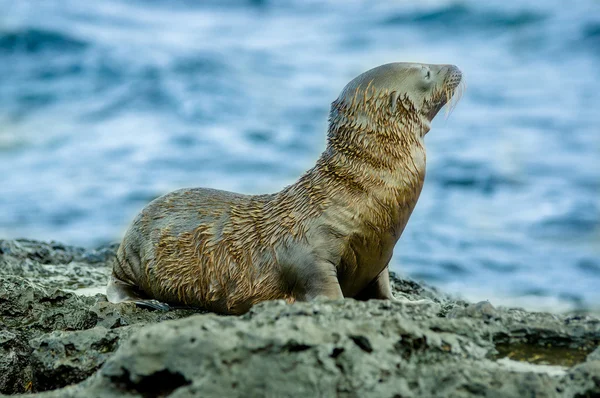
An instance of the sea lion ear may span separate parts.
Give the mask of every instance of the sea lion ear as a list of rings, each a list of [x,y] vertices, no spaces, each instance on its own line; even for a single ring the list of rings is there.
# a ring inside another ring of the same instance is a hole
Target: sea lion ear
[[[399,95],[397,91],[393,91],[390,95],[390,108],[392,116],[395,112],[397,107],[397,102]]]

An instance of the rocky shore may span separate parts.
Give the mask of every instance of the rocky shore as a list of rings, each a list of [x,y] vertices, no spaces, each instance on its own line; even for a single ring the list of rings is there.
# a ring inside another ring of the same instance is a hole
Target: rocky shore
[[[106,263],[114,255],[115,246],[91,250],[26,240],[0,241],[0,393],[47,397],[248,397],[255,396],[280,397],[600,397],[600,319],[585,315],[561,315],[495,307],[488,301],[474,304],[452,298],[427,286],[393,276],[395,294],[399,301],[320,301],[290,305],[277,301],[259,304],[244,316],[220,316],[191,309],[166,312],[149,311],[128,304],[110,305],[103,294],[89,295],[104,285],[109,271]]]

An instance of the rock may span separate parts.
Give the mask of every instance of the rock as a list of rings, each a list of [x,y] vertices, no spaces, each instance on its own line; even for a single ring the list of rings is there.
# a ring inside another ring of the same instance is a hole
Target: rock
[[[146,324],[184,317],[197,312],[180,310],[163,313],[146,311],[129,304],[116,306],[107,302],[105,296],[101,294],[91,297],[78,295],[61,289],[68,289],[78,285],[87,286],[104,286],[109,271],[108,263],[114,255],[114,248],[106,247],[94,252],[53,243],[45,243],[26,240],[14,241],[0,241],[0,393],[11,394],[60,388],[81,381],[94,373],[118,347],[123,337]],[[100,257],[88,256],[89,252]]]
[[[588,361],[571,369],[568,376],[570,381],[573,381],[570,385],[565,382],[564,391],[571,394],[566,396],[585,397],[600,397],[600,361]],[[582,386],[574,390],[572,385]]]
[[[0,275],[20,276],[28,280],[42,285],[47,288],[76,289],[92,286],[100,286],[106,283],[109,270],[108,263],[115,255],[117,249],[114,245],[92,250],[88,250],[67,246],[54,242],[47,243],[21,239],[13,241],[0,240]]]
[[[587,361],[600,361],[600,345],[599,347],[595,349],[592,353],[587,356]]]
[[[0,392],[7,394],[37,392],[40,397],[103,397],[126,396],[145,397],[268,396],[413,397],[436,396],[468,397],[487,396],[510,397],[537,396],[556,397],[595,396],[600,393],[598,345],[600,341],[600,320],[590,316],[569,316],[495,307],[488,302],[472,304],[447,296],[430,287],[391,276],[397,301],[320,300],[289,305],[281,301],[261,303],[243,316],[222,316],[191,310],[149,311],[130,304],[112,305],[103,295],[81,296],[68,291],[81,276],[84,287],[104,286],[115,247],[94,251],[29,241],[0,241]]]
[[[30,340],[30,345],[32,349],[31,364],[33,375],[32,383],[35,391],[42,391],[54,389],[58,386],[66,386],[83,381],[94,373],[118,347],[121,340],[128,337],[133,330],[137,330],[140,326],[135,325],[111,330],[100,326],[85,330],[77,331],[62,331],[52,332]]]
[[[50,332],[54,330],[79,330],[93,327],[97,321],[97,315],[90,309],[96,299],[90,297],[84,297],[52,288],[48,289],[25,278],[14,276],[0,276],[0,315],[2,319],[3,326],[20,330],[30,336],[42,332]]]
[[[409,303],[359,302],[349,299],[344,301],[286,304],[282,302],[270,302],[257,305],[244,317],[228,317],[206,314],[144,327],[133,334],[90,380],[74,389],[57,392],[61,396],[82,396],[109,397],[130,394],[134,396],[202,397],[207,396],[243,397],[248,396],[312,396],[373,397],[398,395],[403,397],[448,396],[466,397],[491,395],[512,397],[533,396],[556,397],[559,390],[572,394],[589,391],[594,384],[592,369],[576,369],[570,374],[567,367],[559,367],[557,372],[551,372],[546,367],[528,364],[523,367],[513,366],[511,361],[499,361],[493,356],[495,335],[525,328],[527,320],[514,319],[509,329],[499,322],[488,325],[479,318],[444,319],[437,316],[435,307]],[[552,333],[551,322],[558,328],[562,322],[553,318],[530,326]],[[577,326],[586,330],[587,338],[597,339],[599,330],[591,324],[582,323]],[[425,314],[416,321],[411,315],[417,309]],[[440,332],[439,325],[448,324],[445,332]],[[576,382],[570,381],[571,374],[577,375]]]
[[[449,311],[447,315],[448,318],[458,318],[463,317],[482,318],[487,319],[495,317],[497,313],[495,309],[492,304],[487,301],[483,301],[475,304],[471,304],[466,307],[456,307]]]
[[[31,350],[24,340],[19,334],[10,332],[6,330],[0,330],[0,393],[22,393],[28,390],[27,382],[32,379],[31,370],[29,363],[29,357]]]

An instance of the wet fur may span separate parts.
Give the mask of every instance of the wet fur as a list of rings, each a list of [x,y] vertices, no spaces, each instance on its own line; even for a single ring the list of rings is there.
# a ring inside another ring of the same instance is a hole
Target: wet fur
[[[153,298],[165,302],[195,306],[222,313],[242,313],[258,302],[271,299],[308,300],[320,295],[329,297],[392,298],[387,277],[387,266],[394,248],[419,197],[425,176],[425,152],[423,137],[429,128],[424,114],[437,112],[451,97],[456,85],[449,75],[418,105],[405,93],[378,87],[370,81],[363,87],[358,83],[350,94],[344,92],[331,106],[327,147],[315,165],[294,184],[275,194],[251,196],[204,188],[178,190],[154,200],[134,220],[119,249],[109,288],[109,299],[114,302]]]

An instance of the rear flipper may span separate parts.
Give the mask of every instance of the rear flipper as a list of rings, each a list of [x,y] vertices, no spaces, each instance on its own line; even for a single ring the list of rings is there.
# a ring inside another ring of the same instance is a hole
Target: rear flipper
[[[169,311],[170,307],[169,305],[156,300],[143,297],[141,292],[134,286],[128,284],[112,276],[108,284],[106,294],[109,302],[114,303],[132,302],[140,307],[149,309],[165,311]]]
[[[139,307],[154,310],[164,311],[168,311],[172,308],[166,303],[164,303],[157,300],[151,299],[140,299],[142,300],[138,300],[132,301]]]

